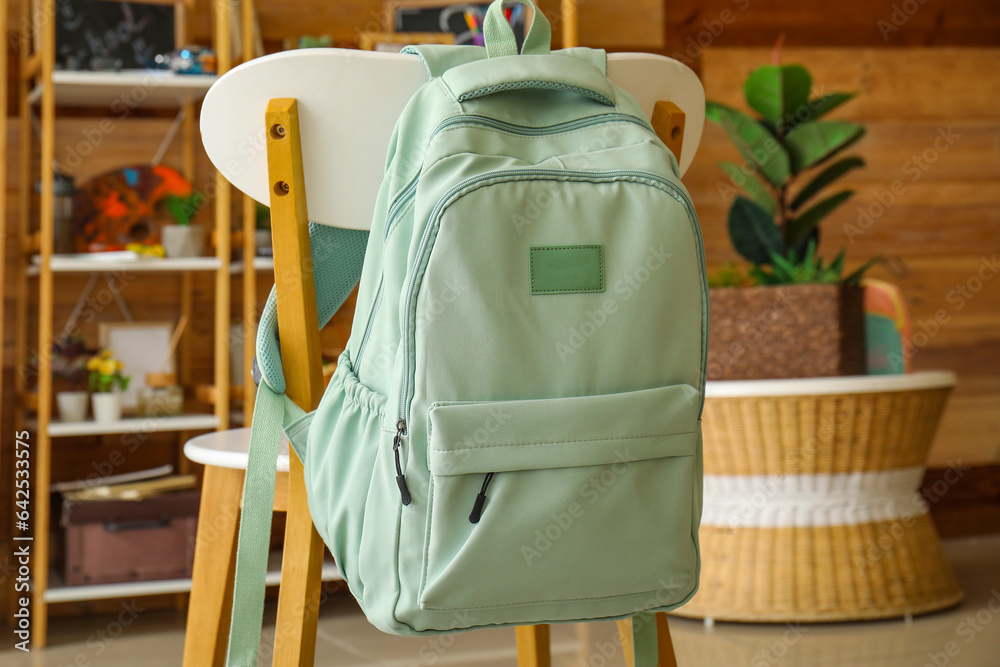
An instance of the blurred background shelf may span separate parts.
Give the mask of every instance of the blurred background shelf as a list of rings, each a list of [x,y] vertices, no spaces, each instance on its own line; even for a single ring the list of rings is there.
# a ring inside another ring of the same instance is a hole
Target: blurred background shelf
[[[44,600],[48,603],[61,603],[81,601],[179,593],[191,591],[192,580],[188,578],[87,585],[81,586],[69,586],[64,583],[60,572],[53,570],[50,574],[50,587],[45,591]],[[268,560],[268,569],[265,580],[267,586],[272,586],[280,584],[281,568],[281,551],[271,551]],[[321,580],[326,582],[343,581],[343,577],[336,565],[328,559],[322,566]]]
[[[184,414],[179,416],[165,417],[136,417],[122,419],[114,422],[100,423],[92,420],[77,422],[67,422],[51,421],[48,426],[48,434],[52,437],[58,437],[136,433],[212,430],[218,428],[219,420],[214,414]]]
[[[57,71],[53,72],[51,79],[55,95],[55,103],[61,106],[109,108],[114,113],[128,114],[136,108],[177,108],[201,98],[218,77],[214,75],[179,74],[164,70],[126,70],[115,72],[91,71]],[[42,98],[43,86],[40,82],[30,91],[29,100],[35,105]]]
[[[51,255],[50,266],[52,271],[58,273],[79,273],[124,271],[135,272],[173,272],[196,271],[215,271],[222,265],[218,257],[170,258],[103,258],[99,252],[91,254]],[[40,273],[41,257],[35,254],[28,268],[28,274],[34,276]]]

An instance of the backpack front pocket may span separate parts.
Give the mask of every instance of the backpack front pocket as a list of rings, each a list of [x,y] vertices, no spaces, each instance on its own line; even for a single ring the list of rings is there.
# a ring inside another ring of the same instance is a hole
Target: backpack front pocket
[[[697,581],[697,525],[700,512],[697,494],[700,394],[693,386],[679,385],[600,396],[468,403],[434,403],[430,408],[428,461],[431,483],[420,605],[429,611],[549,604],[548,617],[557,621],[561,604],[594,600],[593,617],[623,615],[640,606],[662,608],[681,602],[692,593]],[[579,606],[565,606],[571,617],[579,618]]]

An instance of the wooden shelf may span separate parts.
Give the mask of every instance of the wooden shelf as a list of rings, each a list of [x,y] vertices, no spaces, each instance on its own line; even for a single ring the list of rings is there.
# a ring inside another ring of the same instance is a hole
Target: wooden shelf
[[[52,76],[56,104],[63,106],[107,108],[114,113],[128,113],[137,108],[179,108],[186,103],[200,99],[217,79],[216,75],[194,75],[178,74],[165,70],[125,70],[116,72],[74,71],[55,71]],[[38,84],[29,95],[30,103],[35,104],[41,97],[42,87]]]
[[[50,587],[45,591],[44,600],[49,603],[75,602],[79,601],[189,592],[192,586],[191,578],[77,586],[67,586],[62,581],[61,573],[53,571],[50,575]],[[269,553],[268,570],[265,580],[267,586],[272,586],[280,584],[280,567],[281,551]],[[321,577],[323,581],[342,581],[343,577],[336,565],[331,561],[324,561]]]
[[[142,417],[128,418],[108,423],[99,423],[92,420],[77,422],[65,422],[53,421],[49,423],[48,434],[52,437],[60,437],[133,433],[166,432],[212,430],[218,428],[218,418],[212,414],[186,414],[173,417]]]
[[[102,253],[90,254],[53,255],[50,264],[51,270],[58,273],[127,271],[134,272],[167,272],[216,271],[221,265],[219,258],[210,256],[186,258],[124,258],[118,253],[113,253],[117,257],[109,258],[101,257]],[[34,255],[28,269],[28,275],[38,275],[40,271],[40,256]]]
[[[255,271],[273,271],[273,258],[269,257],[262,257],[258,256],[253,259],[252,265]],[[245,265],[243,261],[235,261],[230,266],[230,272],[237,274],[242,273],[245,269]]]

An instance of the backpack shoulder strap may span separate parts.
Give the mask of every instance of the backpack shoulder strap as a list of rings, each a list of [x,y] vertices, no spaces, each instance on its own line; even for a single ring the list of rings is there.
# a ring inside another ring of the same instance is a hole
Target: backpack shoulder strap
[[[324,327],[345,301],[360,279],[369,234],[368,230],[351,230],[310,223],[309,231],[319,326]],[[273,390],[280,394],[286,390],[280,355],[276,293],[273,287],[264,306],[258,327],[254,371],[254,380],[259,386],[261,378]]]
[[[303,415],[303,410],[286,396],[278,336],[276,290],[272,288],[261,317],[257,337],[254,377],[258,389],[251,429],[248,463],[244,485],[237,551],[232,618],[226,664],[232,667],[256,666],[261,634],[267,564],[279,442],[283,428]],[[309,230],[319,326],[328,322],[344,302],[359,281],[369,234],[368,230],[349,230],[310,223]]]

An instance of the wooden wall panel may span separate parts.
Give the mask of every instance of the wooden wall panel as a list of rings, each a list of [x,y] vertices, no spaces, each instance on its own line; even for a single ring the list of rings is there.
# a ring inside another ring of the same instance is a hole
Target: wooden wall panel
[[[876,49],[783,48],[781,54],[781,63],[804,63],[813,74],[815,92],[858,91],[861,95],[836,113],[838,117],[853,119],[934,120],[950,121],[980,119],[998,119],[997,101],[1000,97],[1000,77],[989,75],[1000,70],[1000,49],[941,48],[924,50],[892,48]],[[747,74],[758,66],[771,63],[771,49],[707,49],[704,58],[704,80],[710,99],[732,104],[743,103],[742,89]]]
[[[676,0],[668,3],[655,0],[579,0],[580,39],[584,45],[614,48],[653,48],[695,64],[706,47],[735,46],[772,46],[783,34],[789,46],[919,47],[938,46],[990,46],[1000,43],[1000,4],[987,0],[844,0],[832,6],[827,0]],[[279,41],[285,37],[306,34],[330,34],[338,41],[355,42],[360,31],[373,30],[384,21],[386,3],[382,0],[286,0],[282,2],[256,2],[265,39]],[[192,18],[192,37],[205,41],[210,34],[210,1],[200,0]],[[541,0],[541,5],[558,28],[560,0]],[[18,6],[28,0],[11,0],[7,5],[12,30],[19,30]]]
[[[1000,266],[1000,251],[1000,84],[983,75],[1000,67],[1000,49],[784,49],[783,63],[801,62],[812,71],[819,91],[856,90],[862,94],[834,114],[867,125],[868,135],[852,150],[866,159],[868,166],[842,181],[857,194],[823,223],[822,252],[829,257],[845,246],[851,266],[879,253],[888,261],[872,270],[871,276],[896,282],[903,288],[916,330],[926,333],[911,359],[914,369],[951,368],[960,378],[931,455],[932,465],[947,465],[948,460],[982,463],[1000,462]],[[737,257],[729,242],[725,222],[732,193],[716,164],[721,160],[742,160],[719,127],[708,124],[699,153],[685,179],[700,214],[709,264],[716,267]],[[742,84],[748,71],[771,60],[769,49],[716,48],[705,51],[702,72],[708,98],[743,108]],[[904,187],[888,206],[888,191],[897,179]],[[935,316],[941,316],[944,324],[934,325]]]
[[[784,0],[683,0],[664,3],[668,54],[688,62],[696,60],[704,48],[770,46],[782,38],[788,46],[886,47],[973,46],[993,46],[1000,42],[1000,4],[986,0],[845,0],[835,3],[819,0],[801,0],[795,3]]]

